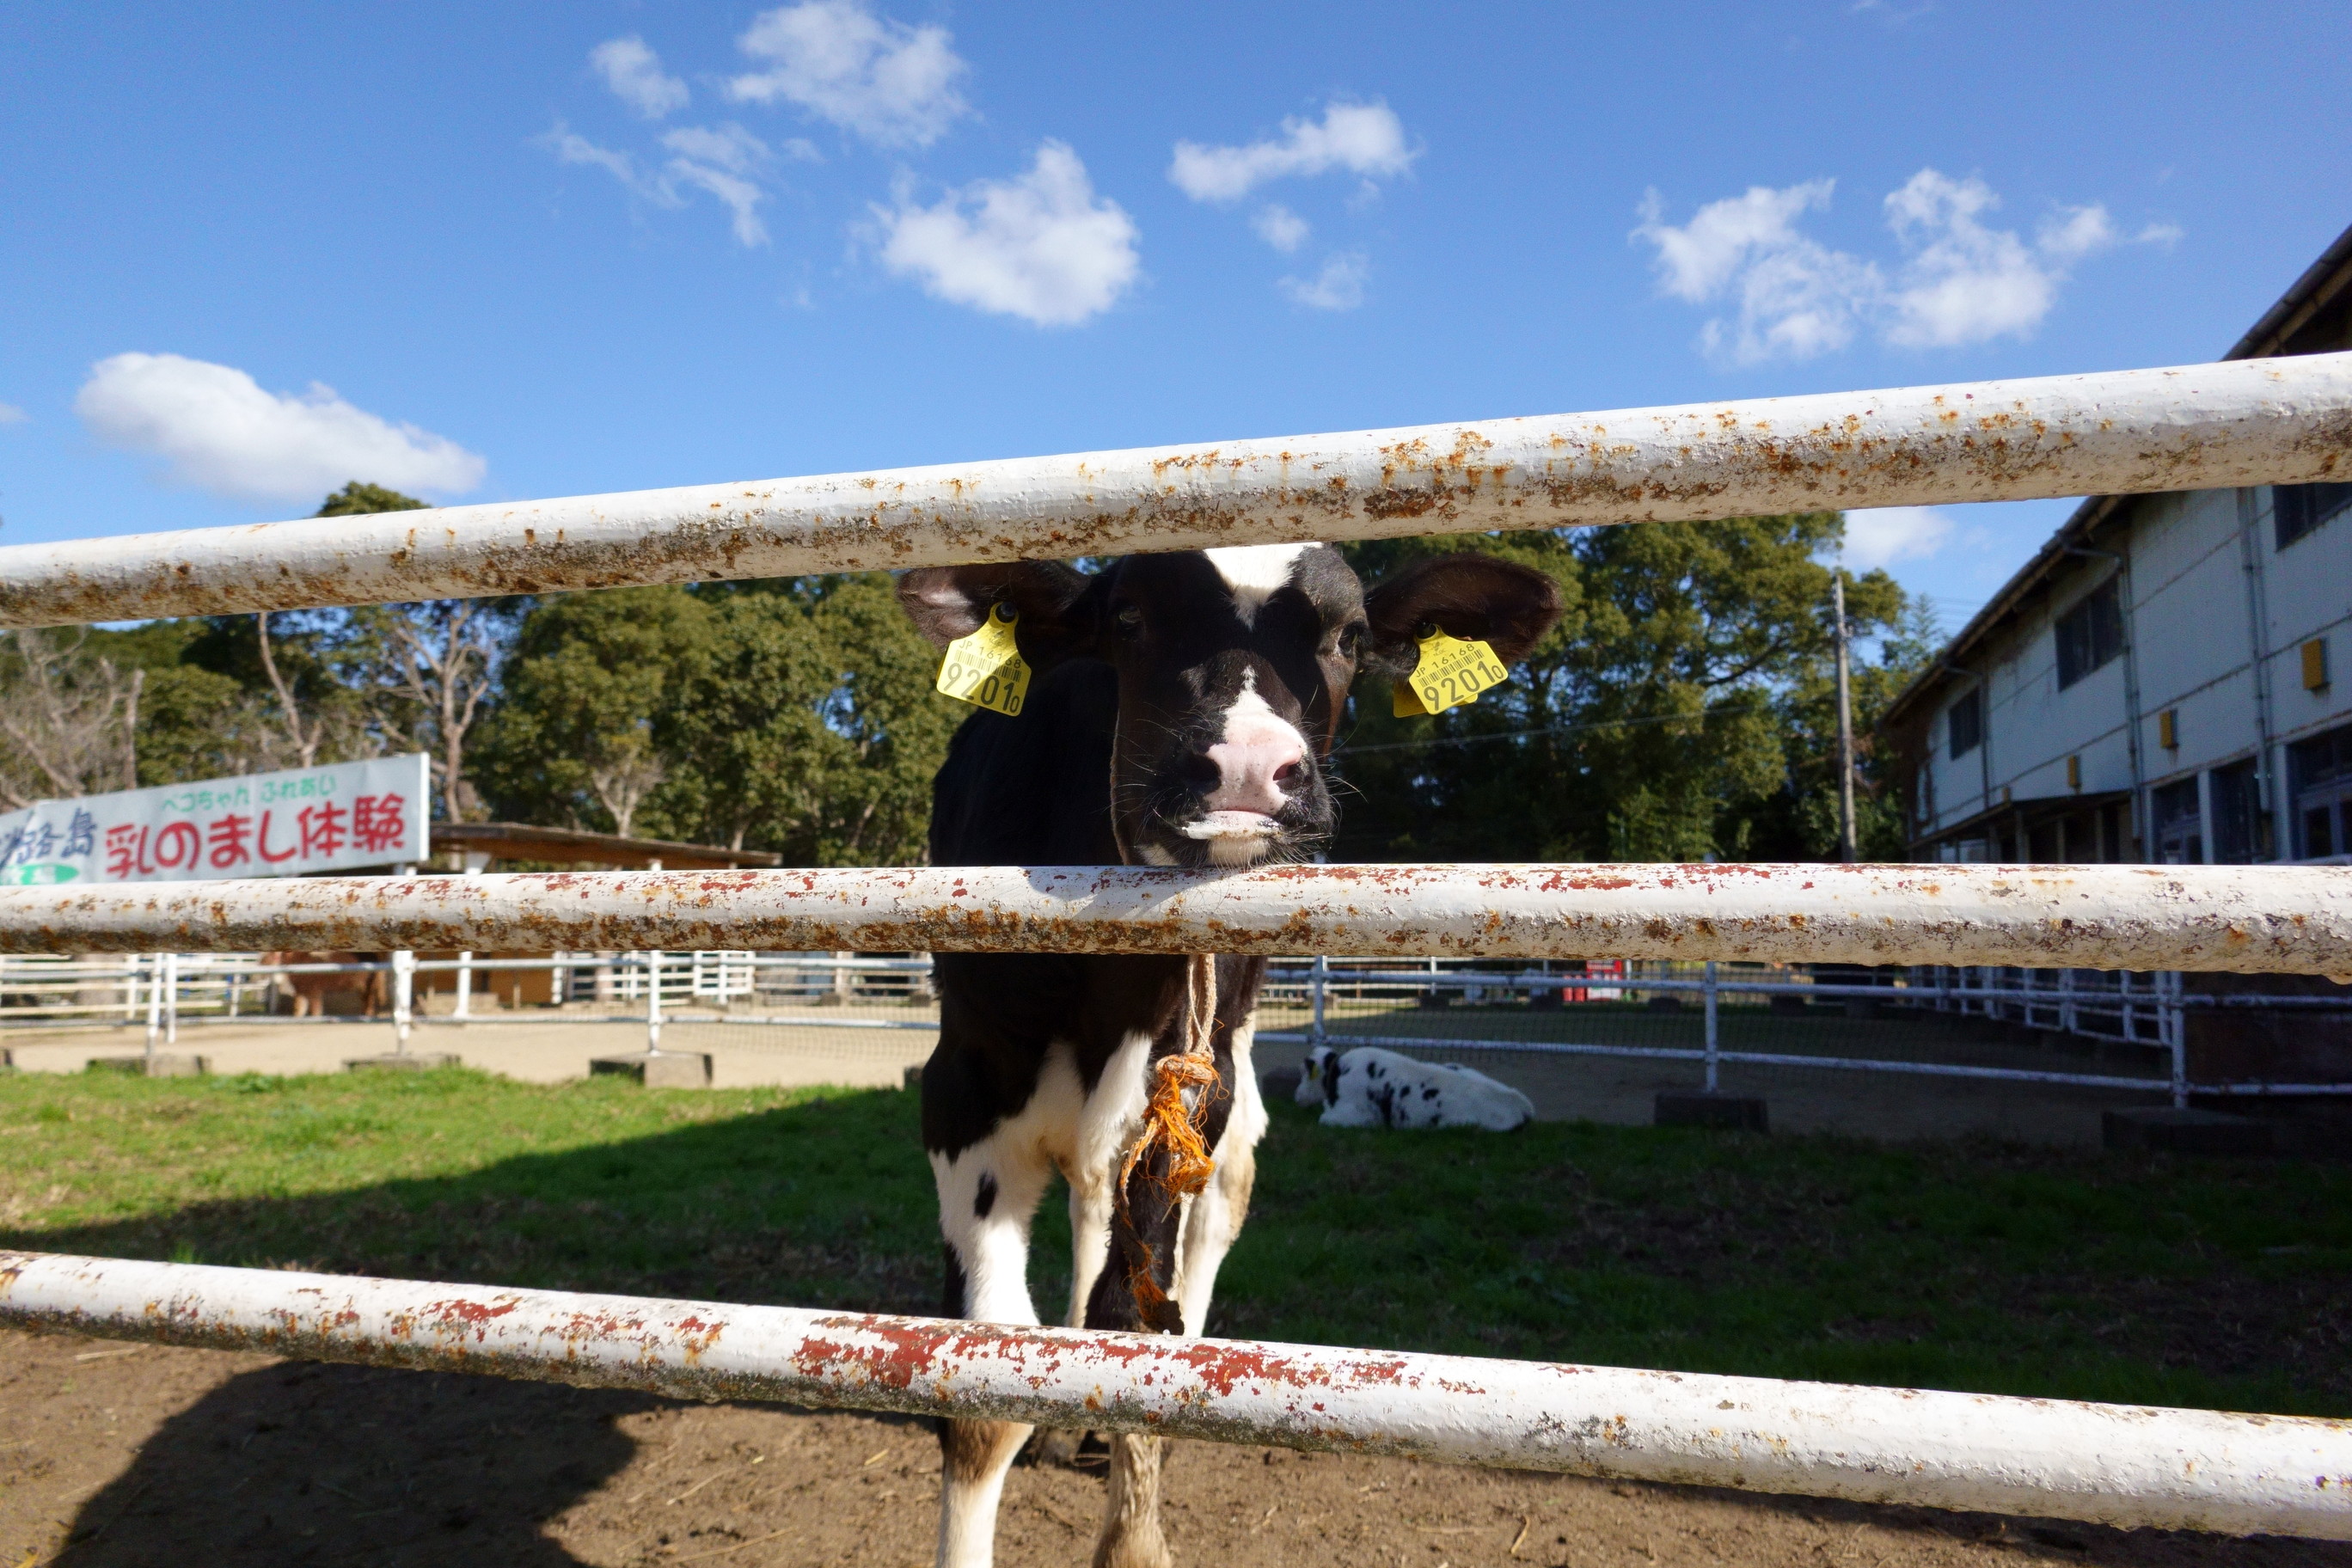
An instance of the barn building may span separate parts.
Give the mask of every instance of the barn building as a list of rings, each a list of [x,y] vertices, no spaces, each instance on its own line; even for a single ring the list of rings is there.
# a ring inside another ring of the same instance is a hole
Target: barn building
[[[1885,731],[1899,759],[1915,860],[2013,862],[2352,863],[2352,472],[2341,482],[2089,498],[1891,706]],[[2352,229],[2348,229],[2224,357],[2239,359],[2352,350]]]

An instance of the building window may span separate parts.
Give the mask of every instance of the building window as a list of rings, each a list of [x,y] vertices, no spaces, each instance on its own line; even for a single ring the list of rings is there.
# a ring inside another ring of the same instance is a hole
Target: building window
[[[1958,699],[1947,711],[1949,756],[1955,761],[1972,751],[1981,742],[1983,728],[1982,688],[1979,686]]]
[[[2152,791],[2151,801],[2155,832],[2155,861],[2161,864],[2203,864],[2203,826],[2198,778],[2194,775]]]
[[[2296,858],[2316,859],[2352,854],[2352,725],[2294,744],[2289,748],[2289,769],[2293,796]]]
[[[2248,758],[2214,771],[2211,781],[2214,810],[2213,839],[2215,862],[2224,864],[2254,864],[2273,858],[2271,823],[2261,808],[2256,760]]]
[[[2060,617],[2056,624],[2058,682],[2060,689],[2067,689],[2112,660],[2123,650],[2123,630],[2118,576],[2113,575]]]
[[[2331,482],[2273,487],[2273,509],[2276,549],[2283,550],[2352,507],[2352,482]]]

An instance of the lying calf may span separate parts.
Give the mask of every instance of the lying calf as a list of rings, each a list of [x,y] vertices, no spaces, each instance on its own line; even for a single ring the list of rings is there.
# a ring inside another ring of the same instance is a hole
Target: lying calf
[[[1516,1130],[1532,1118],[1533,1105],[1522,1092],[1462,1065],[1433,1065],[1378,1047],[1357,1047],[1341,1056],[1328,1047],[1318,1047],[1307,1057],[1296,1098],[1300,1106],[1323,1106],[1320,1125],[1417,1128],[1475,1125],[1499,1131]]]

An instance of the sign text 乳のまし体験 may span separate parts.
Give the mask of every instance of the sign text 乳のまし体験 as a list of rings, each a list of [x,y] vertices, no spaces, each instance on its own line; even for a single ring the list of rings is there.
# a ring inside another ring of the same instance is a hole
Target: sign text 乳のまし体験
[[[354,869],[423,860],[427,853],[428,760],[419,753],[35,804],[0,817],[0,883],[16,885],[222,879]]]

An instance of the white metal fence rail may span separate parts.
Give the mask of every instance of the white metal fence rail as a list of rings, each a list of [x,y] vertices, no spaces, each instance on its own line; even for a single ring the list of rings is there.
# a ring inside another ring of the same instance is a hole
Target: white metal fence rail
[[[719,1398],[1034,1422],[1245,1443],[2075,1520],[2104,1524],[2352,1540],[2352,1423],[1307,1346],[1064,1330],[0,1251],[0,1323],[103,1336]]]
[[[2352,434],[2352,354],[2338,353],[2032,379],[1456,423],[522,501],[0,549],[0,626],[73,624],[132,616],[208,614],[1240,544],[1716,518],[1802,510],[2181,489],[2339,478]]]
[[[2176,969],[2352,975],[2352,868],[2068,866],[1376,866],[1314,865],[1234,872],[1123,867],[891,868],[311,879],[113,887],[0,887],[0,952],[512,950],[673,951],[748,947],[769,951],[1318,953],[1927,964],[1958,963],[2149,971]]]
[[[1175,447],[0,549],[0,626],[1317,539],[1326,540],[2341,479],[2352,456],[2352,353],[2283,360]],[[580,1381],[1087,1424],[2144,1524],[2352,1538],[2352,1439],[2335,1423],[1160,1339],[197,1268],[0,1254],[0,1315],[23,1323]],[[0,889],[0,952],[713,950],[1179,952],[1775,961],[2352,974],[2352,869],[2336,868],[1295,867],[1229,875],[1088,868],[391,879]]]

